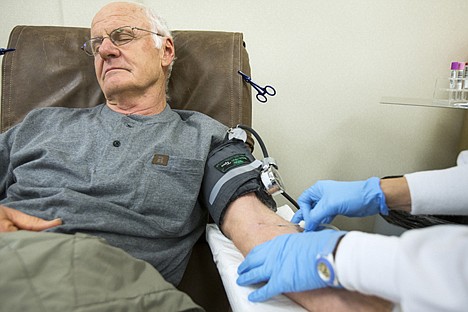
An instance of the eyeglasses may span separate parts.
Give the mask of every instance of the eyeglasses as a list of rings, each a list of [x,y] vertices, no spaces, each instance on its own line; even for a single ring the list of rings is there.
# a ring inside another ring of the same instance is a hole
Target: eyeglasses
[[[112,30],[108,35],[108,37],[100,37],[92,38],[84,43],[81,48],[86,54],[90,56],[94,56],[99,53],[99,49],[104,39],[107,38],[116,46],[121,46],[127,44],[133,40],[137,37],[135,34],[134,30],[138,30],[143,31],[154,34],[160,36],[162,36],[155,32],[132,26],[125,26]]]

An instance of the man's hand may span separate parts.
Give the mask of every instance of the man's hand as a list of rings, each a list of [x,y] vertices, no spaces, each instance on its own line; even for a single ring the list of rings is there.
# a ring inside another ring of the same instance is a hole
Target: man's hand
[[[43,219],[28,215],[24,213],[17,210],[0,205],[0,232],[9,232],[21,230],[40,231],[48,229],[62,224],[61,219],[56,219],[49,221]]]

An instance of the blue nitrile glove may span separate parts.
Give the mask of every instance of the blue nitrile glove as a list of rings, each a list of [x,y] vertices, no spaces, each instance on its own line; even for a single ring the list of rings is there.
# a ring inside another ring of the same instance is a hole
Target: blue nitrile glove
[[[330,223],[336,215],[342,215],[352,217],[361,217],[373,215],[380,213],[387,215],[388,211],[384,194],[380,187],[380,179],[375,176],[364,181],[345,182],[331,181],[319,181],[304,192],[298,199],[298,203],[301,209],[296,212],[291,221],[295,223],[305,220],[305,231],[315,230],[321,223]]]
[[[245,286],[262,282],[267,282],[265,285],[251,293],[248,298],[253,302],[260,302],[285,292],[297,292],[327,287],[324,281],[321,280],[317,272],[315,262],[319,253],[329,253],[334,250],[339,238],[347,232],[331,230],[324,230],[318,232],[298,233],[281,235],[254,248],[247,256],[238,269],[239,276],[236,282],[241,286]]]

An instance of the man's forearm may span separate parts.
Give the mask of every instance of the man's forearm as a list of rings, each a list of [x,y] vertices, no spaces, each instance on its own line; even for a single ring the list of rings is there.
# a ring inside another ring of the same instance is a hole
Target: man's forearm
[[[244,256],[254,247],[275,237],[282,234],[294,233],[298,230],[293,226],[279,226],[291,224],[266,207],[260,200],[258,200],[255,194],[251,193],[237,199],[231,204],[226,212],[223,220],[222,229],[223,233],[232,240],[238,249],[242,252]]]
[[[256,246],[273,238],[279,235],[298,232],[296,226],[281,226],[284,225],[293,225],[288,222],[269,209],[252,193],[241,197],[232,202],[225,214],[221,228],[224,234],[231,239],[237,248],[245,255]],[[390,311],[392,306],[390,303],[379,298],[360,294],[342,289],[323,288],[323,289],[298,293],[291,293],[285,294],[290,298],[298,303],[310,311],[361,311],[365,312],[384,311]]]

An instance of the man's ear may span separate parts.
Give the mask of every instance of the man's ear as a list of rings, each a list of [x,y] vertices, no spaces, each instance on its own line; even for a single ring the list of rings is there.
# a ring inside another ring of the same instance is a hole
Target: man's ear
[[[170,65],[173,61],[175,57],[175,49],[173,39],[171,38],[166,37],[161,48],[162,54],[161,61],[163,66],[165,67]]]

